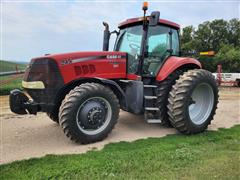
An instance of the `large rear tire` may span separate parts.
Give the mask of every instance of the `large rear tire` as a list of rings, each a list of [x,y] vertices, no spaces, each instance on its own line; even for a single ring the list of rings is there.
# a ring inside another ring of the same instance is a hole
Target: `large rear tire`
[[[209,72],[205,70],[201,69],[196,69],[194,70],[190,70],[184,73],[176,82],[171,91],[169,95],[168,103],[168,111],[169,119],[174,127],[179,131],[184,134],[192,134],[199,133],[205,130],[212,121],[216,111],[218,102],[218,88],[215,80],[213,75]]]
[[[107,137],[114,127],[116,123],[119,116],[119,102],[116,96],[109,88],[97,83],[86,83],[78,86],[67,95],[60,108],[59,115],[59,121],[62,128],[67,137],[76,142],[84,144],[91,143],[102,140]]]
[[[157,105],[159,108],[159,114],[158,116],[160,120],[161,118],[161,125],[165,126],[170,127],[172,126],[170,121],[169,118],[167,111],[168,99],[168,97],[173,85],[175,84],[177,79],[179,79],[180,75],[182,75],[184,72],[184,70],[177,70],[171,74],[164,80],[158,83],[157,85],[157,87],[158,85],[156,94],[157,96]]]

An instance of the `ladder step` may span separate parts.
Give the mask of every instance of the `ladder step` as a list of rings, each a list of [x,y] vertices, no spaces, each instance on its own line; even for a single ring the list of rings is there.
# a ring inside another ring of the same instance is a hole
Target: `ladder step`
[[[131,80],[125,80],[123,79],[118,81],[123,82],[127,83],[133,81]]]
[[[155,107],[145,107],[145,110],[150,111],[159,111],[159,108]]]
[[[157,99],[157,96],[144,96],[145,99]]]
[[[159,86],[153,85],[144,85],[144,87],[149,88],[157,88]]]
[[[150,123],[161,123],[161,120],[159,119],[148,119],[147,122]]]

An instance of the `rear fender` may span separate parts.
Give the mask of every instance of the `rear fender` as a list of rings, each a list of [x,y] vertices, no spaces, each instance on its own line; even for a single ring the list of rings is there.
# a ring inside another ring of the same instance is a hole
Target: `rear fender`
[[[156,77],[157,82],[158,81],[161,81],[168,77],[171,73],[178,69],[182,69],[187,68],[187,69],[202,68],[201,63],[197,60],[193,58],[185,57],[178,57],[172,56],[167,59],[167,60],[162,66],[159,71]]]

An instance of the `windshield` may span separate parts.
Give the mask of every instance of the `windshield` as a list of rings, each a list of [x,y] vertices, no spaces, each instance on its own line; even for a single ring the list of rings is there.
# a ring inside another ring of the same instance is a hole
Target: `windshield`
[[[128,60],[128,73],[136,73],[137,71],[139,61],[138,58],[140,54],[140,50],[142,38],[143,31],[142,29],[142,25],[140,25],[136,26],[130,27],[120,30],[116,43],[115,48],[116,51],[125,52],[127,52]]]
[[[147,51],[144,60],[143,74],[156,75],[160,67],[163,60],[168,56],[170,52],[168,51],[171,47],[170,46],[170,36],[172,36],[172,55],[179,56],[179,43],[178,34],[177,30],[171,28],[166,26],[159,25],[157,26],[149,26],[147,39],[146,50]],[[115,51],[128,52],[128,73],[136,73],[137,71],[139,60],[140,51],[141,43],[142,39],[143,29],[142,25],[138,25],[136,26],[128,27],[124,29],[120,30],[115,46]]]

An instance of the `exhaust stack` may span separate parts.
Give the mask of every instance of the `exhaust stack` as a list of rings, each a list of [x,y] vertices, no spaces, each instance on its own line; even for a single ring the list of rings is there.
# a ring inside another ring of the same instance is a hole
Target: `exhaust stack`
[[[103,23],[103,24],[105,27],[103,39],[103,51],[108,51],[109,49],[109,44],[110,34],[111,34],[109,30],[109,26],[108,23],[104,22]]]

